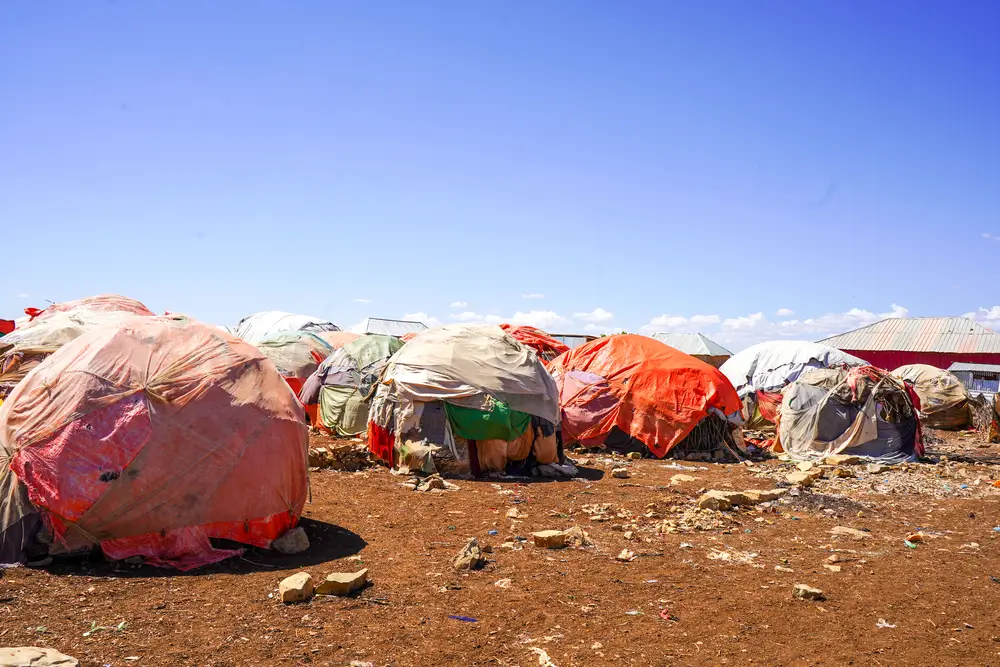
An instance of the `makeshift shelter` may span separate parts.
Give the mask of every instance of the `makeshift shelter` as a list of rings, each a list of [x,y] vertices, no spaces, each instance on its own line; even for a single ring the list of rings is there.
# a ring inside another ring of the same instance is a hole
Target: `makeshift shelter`
[[[819,459],[836,454],[855,455],[888,463],[904,462],[923,455],[919,418],[914,403],[915,392],[892,374],[872,366],[813,369],[803,374],[784,390],[779,427],[779,446],[793,458],[802,460]]]
[[[315,317],[278,311],[264,311],[247,316],[238,323],[235,328],[235,336],[254,344],[267,339],[279,333],[291,331],[305,331],[313,333],[328,331],[340,331],[339,327],[331,322]]]
[[[867,365],[865,361],[823,344],[800,341],[770,341],[749,347],[735,354],[719,368],[725,374],[736,389],[744,405],[745,426],[750,429],[772,431],[781,405],[781,390],[808,370],[816,368],[845,367]]]
[[[368,429],[369,448],[376,456],[391,464],[431,473],[440,465],[453,464],[474,474],[519,468],[544,474],[563,471],[555,433],[559,412],[557,387],[536,354],[497,326],[452,325],[426,330],[405,345],[387,363],[371,406]]]
[[[732,356],[732,352],[699,333],[678,333],[666,332],[653,334],[653,338],[671,347],[713,366],[718,368]]]
[[[33,321],[40,318],[44,319],[57,313],[67,313],[79,310],[84,310],[94,312],[123,312],[145,316],[153,315],[152,311],[139,301],[126,297],[110,294],[112,295],[101,295],[52,304],[43,309],[33,308],[25,308],[25,314]]]
[[[357,325],[351,327],[350,331],[359,335],[368,334],[373,334],[394,336],[398,338],[407,334],[414,334],[422,332],[428,328],[424,323],[418,321],[414,321],[379,318],[367,318]]]
[[[712,452],[737,445],[731,431],[741,422],[739,397],[727,378],[716,368],[646,336],[624,334],[605,337],[575,348],[555,359],[548,367],[559,389],[563,442],[578,442],[582,445],[629,446],[629,440],[637,441],[655,457],[663,457],[684,442],[684,449]],[[694,434],[692,441],[683,442]]]
[[[314,333],[327,343],[335,350],[339,349],[345,345],[359,338],[362,335],[347,331],[324,331]]]
[[[523,325],[504,324],[498,325],[518,341],[536,351],[539,358],[546,364],[570,349],[567,345],[553,338],[545,332],[535,327]]]
[[[368,400],[387,360],[405,344],[395,336],[379,335],[365,335],[347,344],[331,354],[306,381],[300,393],[300,399],[308,407],[319,405],[316,424],[343,436],[357,435],[366,432],[368,417]]]
[[[256,348],[211,326],[175,317],[135,317],[117,325],[95,329],[70,342],[27,375],[0,408],[0,562],[22,562],[38,545],[37,535],[43,523],[51,539],[48,552],[54,555],[99,546],[110,560],[142,555],[149,563],[188,569],[220,560],[239,552],[212,548],[209,538],[220,538],[265,547],[297,523],[307,496],[307,434],[301,407],[272,364]]]
[[[948,372],[929,365],[921,364],[912,364],[895,369],[892,374],[900,379],[912,383],[920,401],[919,414],[923,425],[931,428],[956,430],[968,427],[973,422],[968,402],[969,395],[966,389],[956,376]]]
[[[255,345],[272,362],[297,396],[302,387],[303,383],[312,375],[323,361],[334,352],[333,348],[319,336],[305,331],[291,331],[279,333]],[[317,415],[315,411],[307,408],[306,413],[311,423],[316,424]]]
[[[14,331],[15,326],[15,322],[12,320],[8,320],[0,319],[0,336],[8,334]]]

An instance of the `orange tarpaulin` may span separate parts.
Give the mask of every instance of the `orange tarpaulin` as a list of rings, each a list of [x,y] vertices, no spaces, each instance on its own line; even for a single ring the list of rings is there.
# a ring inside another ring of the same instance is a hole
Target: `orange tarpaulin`
[[[505,323],[498,326],[521,343],[535,350],[540,360],[547,364],[553,359],[569,350],[568,346],[553,338],[543,331],[531,326],[514,325]]]
[[[22,516],[39,510],[54,534],[53,553],[98,544],[114,560],[140,554],[150,562],[186,569],[213,562],[235,552],[214,549],[207,539],[215,536],[264,547],[297,522],[307,495],[307,432],[301,407],[281,376],[255,347],[220,330],[185,318],[135,317],[113,327],[96,328],[64,346],[22,380],[0,409],[0,461],[7,460],[14,475],[0,475],[0,492],[14,498],[14,488],[26,490],[32,506],[17,508]],[[0,514],[0,534],[20,517],[10,507]]]
[[[548,368],[559,385],[564,440],[600,444],[615,427],[644,443],[655,456],[663,457],[693,429],[714,408],[726,416],[738,413],[742,405],[734,387],[718,369],[649,337],[637,335],[615,335],[596,340],[571,350],[552,361]]]
[[[83,309],[106,312],[129,312],[139,315],[149,316],[154,314],[145,305],[136,300],[118,295],[100,295],[82,299],[52,304],[45,309],[27,308],[24,311],[32,320],[59,312],[70,312],[77,309]]]

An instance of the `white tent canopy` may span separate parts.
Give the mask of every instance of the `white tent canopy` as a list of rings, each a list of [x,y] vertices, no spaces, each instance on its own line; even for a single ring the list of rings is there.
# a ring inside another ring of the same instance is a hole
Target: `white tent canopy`
[[[719,368],[733,384],[741,398],[757,391],[777,391],[796,379],[809,369],[842,366],[865,366],[868,362],[823,344],[803,341],[771,341],[752,346],[734,355]]]
[[[291,331],[306,331],[314,333],[324,331],[340,331],[339,327],[329,321],[316,317],[279,311],[264,311],[249,315],[240,321],[233,330],[234,335],[253,344],[260,342],[279,333]]]

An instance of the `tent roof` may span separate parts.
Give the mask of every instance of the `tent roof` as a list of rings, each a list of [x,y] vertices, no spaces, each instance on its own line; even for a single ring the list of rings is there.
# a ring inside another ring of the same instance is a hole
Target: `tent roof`
[[[869,365],[865,361],[825,344],[802,341],[771,341],[754,345],[735,354],[720,367],[721,372],[727,376],[741,396],[757,391],[774,391],[797,379],[802,373],[811,368],[820,368],[844,365],[848,366]]]
[[[986,328],[971,319],[962,317],[926,317],[922,318],[889,318],[858,329],[825,339],[819,342],[842,350],[911,351],[949,353],[1000,353],[1000,334]]]
[[[366,318],[364,321],[350,328],[351,332],[359,334],[377,334],[394,336],[398,337],[408,333],[417,333],[425,330],[428,328],[423,322],[380,318]]]
[[[699,333],[677,333],[663,332],[653,334],[653,338],[665,344],[689,355],[714,356],[732,356],[732,352]]]
[[[949,366],[948,371],[953,372],[957,371],[962,372],[977,372],[1000,373],[1000,364],[991,364],[973,363],[955,362]]]

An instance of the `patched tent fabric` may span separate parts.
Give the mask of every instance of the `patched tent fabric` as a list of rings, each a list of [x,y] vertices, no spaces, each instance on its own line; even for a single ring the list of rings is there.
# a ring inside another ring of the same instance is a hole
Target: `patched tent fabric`
[[[603,444],[616,429],[641,442],[656,457],[665,456],[711,414],[734,425],[740,422],[741,403],[732,385],[718,369],[646,336],[624,334],[604,337],[575,348],[555,359],[549,366],[559,388],[564,442],[576,441],[589,446]]]
[[[909,390],[901,381],[885,371],[869,366],[864,367],[817,369],[806,372],[784,390],[779,429],[780,447],[795,459],[814,460],[837,454],[857,455],[888,463],[896,463],[915,459],[923,454],[919,420]]]
[[[473,473],[501,471],[514,462],[532,461],[542,467],[560,463],[555,431],[559,416],[558,389],[535,353],[496,326],[453,325],[431,329],[416,336],[388,361],[372,403],[368,431],[369,447],[374,454],[393,465],[403,465],[429,472],[436,470],[435,458],[440,456],[468,464]],[[515,440],[463,438],[460,434],[510,436],[524,428]]]
[[[57,313],[68,313],[78,310],[105,312],[126,312],[136,315],[149,316],[154,315],[152,311],[139,301],[127,297],[111,294],[113,295],[102,295],[52,304],[43,309],[31,308],[25,309],[25,313],[33,320],[46,318]]]
[[[272,337],[280,333],[292,331],[304,331],[314,333],[318,333],[326,331],[340,331],[339,327],[331,322],[316,317],[279,311],[264,311],[247,316],[235,326],[235,336],[254,344]]]
[[[107,301],[95,302],[102,308],[93,310],[86,306],[74,305],[70,308],[69,303],[94,305],[94,300],[108,297],[95,297],[91,299],[52,305],[53,310],[48,311],[31,320],[27,321],[0,340],[0,399],[8,395],[23,378],[46,358],[67,343],[95,328],[108,325],[114,325],[136,316],[135,310],[145,310],[122,298]],[[112,304],[120,304],[132,310],[116,311],[110,309]]]
[[[736,389],[745,406],[743,412],[747,428],[770,432],[774,430],[781,403],[781,390],[805,372],[817,368],[865,366],[867,362],[826,345],[802,341],[772,341],[751,346],[732,356],[720,368]]]
[[[532,326],[509,324],[505,323],[498,326],[517,340],[535,351],[540,359],[546,364],[570,349],[567,345],[553,338],[545,332]]]
[[[273,365],[256,348],[216,328],[178,317],[135,317],[115,326],[100,327],[73,340],[28,374],[0,408],[0,510],[0,553],[25,547],[26,527],[40,515],[54,537],[49,553],[64,553],[98,544],[111,560],[143,555],[149,563],[187,569],[217,561],[238,552],[214,549],[208,539],[215,537],[265,547],[298,521],[307,496],[307,432],[300,405]]]
[[[913,364],[897,368],[893,373],[896,377],[912,383],[920,401],[919,413],[924,426],[940,429],[959,429],[968,427],[972,422],[972,417],[968,403],[969,396],[967,390],[957,377],[948,371],[924,364]]]
[[[342,348],[345,345],[361,337],[361,335],[348,331],[322,331],[315,333],[335,350]]]
[[[358,338],[332,353],[317,369],[304,384],[300,393],[301,400],[306,406],[319,405],[317,423],[321,426],[343,436],[357,435],[366,432],[368,416],[368,402],[371,393],[388,359],[404,345],[397,337],[385,335],[367,335]]]
[[[278,334],[256,344],[266,357],[271,360],[283,377],[305,381],[334,350],[327,342],[313,333],[302,331],[291,331]]]

